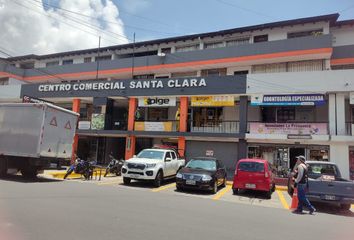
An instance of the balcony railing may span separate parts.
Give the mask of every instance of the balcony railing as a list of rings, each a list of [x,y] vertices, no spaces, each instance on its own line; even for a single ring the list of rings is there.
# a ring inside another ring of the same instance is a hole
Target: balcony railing
[[[248,132],[251,134],[280,134],[303,135],[328,135],[329,132],[328,127],[328,122],[288,122],[284,123],[274,122],[256,122],[250,121],[252,122],[248,122]]]
[[[189,121],[190,131],[193,132],[214,133],[238,133],[239,131],[239,121],[203,121],[205,122],[197,121]]]

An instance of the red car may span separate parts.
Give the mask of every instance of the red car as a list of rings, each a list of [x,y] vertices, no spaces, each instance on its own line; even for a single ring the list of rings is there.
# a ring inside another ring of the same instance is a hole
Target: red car
[[[244,189],[262,191],[266,192],[268,200],[269,198],[270,200],[272,192],[275,190],[275,186],[274,177],[271,168],[267,160],[259,159],[242,159],[237,162],[233,183],[233,192],[235,195],[238,194],[239,190]]]

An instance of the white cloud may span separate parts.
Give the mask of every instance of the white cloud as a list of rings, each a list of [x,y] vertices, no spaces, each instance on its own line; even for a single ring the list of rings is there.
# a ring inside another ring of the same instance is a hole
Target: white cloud
[[[125,38],[123,23],[119,16],[119,12],[117,6],[110,0],[59,0],[57,4],[61,8],[89,16],[89,17],[78,15],[52,8],[44,8],[41,0],[0,0],[0,50],[8,50],[10,54],[16,55],[35,54],[44,54],[90,48],[98,47],[98,35],[102,36],[101,43],[102,46],[127,43],[129,41]],[[99,26],[103,30],[93,28],[86,25],[92,25]],[[71,17],[74,21],[67,19]],[[51,0],[49,3],[53,4]]]

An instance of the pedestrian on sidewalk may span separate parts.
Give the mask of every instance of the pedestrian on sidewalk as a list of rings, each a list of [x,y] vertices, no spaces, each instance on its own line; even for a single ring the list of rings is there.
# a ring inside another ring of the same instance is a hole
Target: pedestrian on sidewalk
[[[308,168],[305,163],[306,160],[304,156],[298,156],[297,159],[297,170],[296,168],[297,175],[295,181],[294,187],[297,187],[297,191],[298,191],[297,195],[298,199],[298,204],[297,209],[293,211],[293,213],[302,214],[303,208],[303,206],[307,207],[308,210],[309,208],[309,214],[313,214],[316,210],[311,204],[307,198],[306,196],[306,192],[308,187]]]

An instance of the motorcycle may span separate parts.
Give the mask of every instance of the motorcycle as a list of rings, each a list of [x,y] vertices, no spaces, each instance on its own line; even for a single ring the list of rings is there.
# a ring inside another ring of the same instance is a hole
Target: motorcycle
[[[111,160],[109,164],[106,169],[104,176],[105,178],[108,174],[113,173],[111,174],[116,174],[116,176],[121,176],[121,171],[122,167],[124,164],[124,160],[118,160],[116,159],[111,155],[109,156]]]
[[[65,173],[64,179],[65,179],[73,172],[80,174],[84,176],[85,180],[90,180],[88,179],[92,178],[95,162],[91,162],[83,160],[79,158],[78,157],[75,161],[75,163],[71,165],[68,169],[66,175]]]

